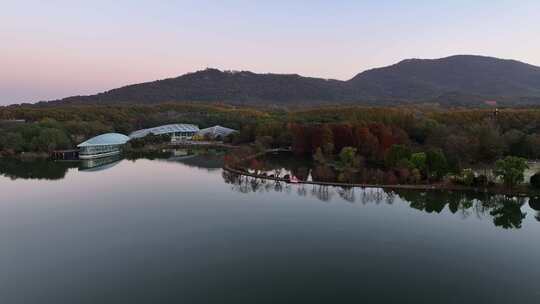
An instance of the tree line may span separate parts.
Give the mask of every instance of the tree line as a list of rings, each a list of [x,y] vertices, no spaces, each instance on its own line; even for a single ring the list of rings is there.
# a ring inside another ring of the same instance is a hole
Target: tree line
[[[176,104],[107,106],[109,105],[19,106],[0,107],[0,153],[11,155],[23,152],[46,152],[57,149],[72,148],[77,144],[100,133],[117,132],[128,134],[135,130],[170,123],[193,123],[202,128],[219,124],[240,131],[226,139],[231,143],[241,145],[251,145],[259,149],[281,147],[290,147],[297,156],[313,157],[316,162],[339,169],[344,179],[353,174],[345,169],[387,169],[382,179],[402,181],[421,180],[438,180],[448,172],[462,174],[464,169],[480,165],[494,165],[496,161],[509,156],[530,159],[540,159],[540,109],[502,109],[496,112],[489,109],[460,109],[442,110],[435,108],[411,106],[407,107],[371,107],[349,106],[305,108],[289,110],[284,109],[237,107],[220,104]],[[464,183],[470,182],[470,177],[462,175],[460,181]],[[26,123],[9,123],[14,120],[24,120]],[[320,169],[321,177],[329,170]],[[372,174],[381,175],[377,170]]]

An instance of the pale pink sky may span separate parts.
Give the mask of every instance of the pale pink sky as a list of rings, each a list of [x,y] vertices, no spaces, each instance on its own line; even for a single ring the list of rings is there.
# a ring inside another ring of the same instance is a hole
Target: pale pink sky
[[[348,79],[365,69],[392,64],[405,58],[436,58],[458,54],[478,54],[519,60],[540,66],[540,0],[509,1],[500,0],[454,1],[391,0],[369,1],[264,1],[100,1],[30,0],[4,3],[0,12],[0,105],[54,99],[74,95],[92,94],[124,85],[176,76],[208,67],[259,72],[292,73],[327,78]]]

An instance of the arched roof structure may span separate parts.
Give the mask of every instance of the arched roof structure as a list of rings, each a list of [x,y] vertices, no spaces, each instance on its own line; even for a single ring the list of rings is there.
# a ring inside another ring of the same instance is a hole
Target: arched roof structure
[[[122,145],[131,139],[129,137],[123,134],[117,133],[107,133],[105,134],[99,135],[95,137],[91,138],[84,142],[78,145],[77,147],[89,147],[93,146],[116,145]]]

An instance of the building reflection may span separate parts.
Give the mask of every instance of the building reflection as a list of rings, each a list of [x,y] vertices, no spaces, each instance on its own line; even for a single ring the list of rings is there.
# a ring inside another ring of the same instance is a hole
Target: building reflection
[[[507,229],[520,229],[527,214],[521,210],[528,200],[531,209],[537,210],[536,219],[540,219],[540,199],[536,198],[529,199],[517,197],[510,197],[502,195],[489,195],[484,193],[464,192],[438,191],[398,190],[387,190],[380,188],[368,188],[336,187],[321,185],[301,184],[293,185],[283,182],[263,179],[237,174],[227,171],[223,171],[222,175],[225,182],[231,185],[232,190],[242,193],[269,192],[280,192],[295,193],[299,196],[309,196],[324,202],[330,202],[335,198],[352,203],[371,204],[394,204],[397,198],[406,203],[413,209],[432,214],[438,214],[447,209],[450,213],[458,215],[462,218],[473,216],[480,218],[489,218],[495,226]]]
[[[72,161],[54,161],[43,159],[24,160],[8,158],[0,158],[0,176],[4,176],[14,180],[19,179],[52,180],[60,180],[65,178],[69,169],[77,169],[83,172],[101,171],[109,169],[117,165],[123,159],[134,161],[141,159],[164,161],[172,163],[177,163],[185,166],[197,168],[209,171],[214,171],[221,170],[223,163],[223,151],[210,149],[191,149],[187,150],[169,150],[146,152],[132,152],[100,158]]]
[[[115,155],[101,158],[81,160],[79,166],[79,171],[91,172],[96,171],[101,171],[106,170],[113,167],[119,163],[122,159],[122,155]]]

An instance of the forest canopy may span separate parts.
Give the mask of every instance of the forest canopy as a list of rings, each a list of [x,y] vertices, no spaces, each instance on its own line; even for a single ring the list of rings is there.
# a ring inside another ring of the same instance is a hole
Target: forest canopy
[[[90,137],[107,132],[129,133],[135,130],[170,123],[193,123],[202,128],[218,124],[241,131],[228,140],[235,144],[259,143],[271,147],[291,147],[297,155],[314,155],[319,147],[325,154],[338,154],[345,147],[354,147],[357,154],[369,162],[380,163],[390,162],[395,165],[399,162],[403,165],[409,160],[387,158],[389,153],[395,158],[395,153],[409,153],[402,151],[396,152],[394,146],[398,145],[411,153],[435,151],[442,151],[450,167],[457,168],[472,164],[489,163],[508,155],[532,159],[540,158],[540,109],[503,109],[497,112],[489,109],[437,110],[414,107],[361,107],[357,106],[323,107],[296,110],[268,109],[209,104],[162,104],[153,106],[135,105],[111,106],[13,106],[0,108],[0,151],[13,153],[36,151],[47,151],[72,147]],[[14,120],[25,120],[15,124]]]

